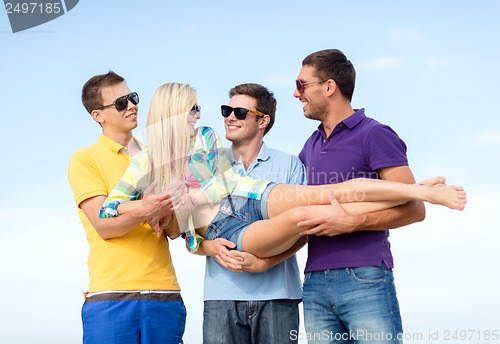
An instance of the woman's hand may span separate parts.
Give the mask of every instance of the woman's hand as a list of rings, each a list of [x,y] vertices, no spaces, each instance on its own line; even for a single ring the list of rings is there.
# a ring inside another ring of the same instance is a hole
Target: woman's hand
[[[197,200],[186,192],[179,200],[174,206],[173,208],[175,212],[175,216],[177,220],[181,232],[185,232],[187,228],[188,224],[188,217],[191,212],[196,208],[197,204]]]

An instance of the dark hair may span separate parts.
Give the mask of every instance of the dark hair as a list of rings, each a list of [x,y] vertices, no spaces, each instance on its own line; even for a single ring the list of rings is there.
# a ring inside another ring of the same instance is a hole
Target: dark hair
[[[101,91],[102,87],[110,87],[125,81],[123,77],[120,76],[112,71],[109,71],[107,74],[97,75],[91,78],[85,83],[83,87],[81,96],[83,105],[88,112],[90,113],[94,110],[102,106],[104,106]]]
[[[311,54],[304,59],[301,66],[311,65],[315,70],[316,76],[321,80],[333,79],[336,83],[342,95],[351,101],[354,90],[356,74],[354,66],[352,64],[340,50],[334,49],[329,49],[316,52]]]
[[[270,116],[270,120],[265,130],[264,135],[271,129],[274,123],[275,119],[276,106],[277,102],[274,94],[265,87],[259,84],[251,83],[247,83],[245,84],[241,84],[234,87],[229,91],[230,98],[236,95],[247,95],[251,97],[256,99],[256,110],[264,113]]]

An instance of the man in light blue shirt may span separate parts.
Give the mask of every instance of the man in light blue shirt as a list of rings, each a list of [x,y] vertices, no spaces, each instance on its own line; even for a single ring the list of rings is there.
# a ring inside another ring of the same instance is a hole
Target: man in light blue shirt
[[[298,333],[299,323],[299,314],[298,305],[302,296],[301,283],[295,252],[305,244],[306,237],[288,251],[275,257],[260,259],[248,253],[235,251],[228,251],[226,247],[235,248],[234,244],[224,239],[203,240],[198,253],[207,255],[204,291],[203,343],[207,344],[234,343],[234,344],[247,343],[274,344],[296,342],[291,339],[291,333]],[[225,121],[226,138],[232,142],[232,147],[227,152],[234,169],[254,178],[289,184],[306,184],[305,169],[298,157],[267,147],[263,141],[263,137],[271,128],[274,122],[276,107],[276,99],[268,89],[258,84],[242,84],[231,89],[229,93],[231,99],[228,105],[223,105],[221,111]]]

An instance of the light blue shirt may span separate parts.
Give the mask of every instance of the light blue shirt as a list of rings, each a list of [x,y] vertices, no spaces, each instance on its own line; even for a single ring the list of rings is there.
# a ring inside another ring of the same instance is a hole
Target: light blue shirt
[[[261,273],[244,272],[240,273],[231,272],[220,265],[214,257],[207,257],[204,288],[204,300],[229,300],[252,301],[282,299],[302,299],[301,281],[296,256],[293,256],[268,270]],[[243,172],[253,178],[267,180],[279,183],[296,184],[306,184],[306,174],[305,169],[298,157],[273,149],[269,148],[263,143],[258,156],[246,171],[242,163],[235,161],[232,150],[227,148],[227,154],[234,170]]]

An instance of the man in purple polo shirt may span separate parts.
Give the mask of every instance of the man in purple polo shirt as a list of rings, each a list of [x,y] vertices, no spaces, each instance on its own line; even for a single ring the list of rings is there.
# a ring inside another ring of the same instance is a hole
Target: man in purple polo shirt
[[[309,342],[350,343],[375,343],[402,342],[402,324],[392,274],[393,260],[390,248],[388,229],[400,227],[424,219],[425,209],[422,202],[411,202],[405,205],[387,210],[359,216],[348,216],[307,221],[303,224],[317,225],[304,233],[309,234],[308,255],[305,271],[303,294],[305,326]],[[383,179],[415,184],[414,176],[408,166],[405,144],[391,128],[365,116],[365,109],[355,110],[350,106],[355,83],[355,68],[340,50],[331,49],[313,53],[304,59],[296,83],[295,97],[302,101],[304,114],[308,118],[321,121],[319,127],[306,142],[299,156],[306,168],[309,185],[336,183],[359,177]]]

